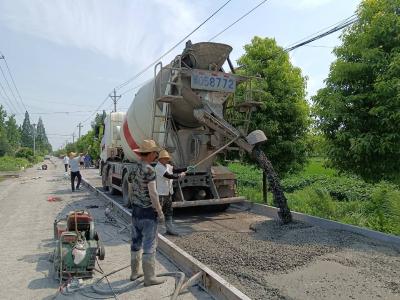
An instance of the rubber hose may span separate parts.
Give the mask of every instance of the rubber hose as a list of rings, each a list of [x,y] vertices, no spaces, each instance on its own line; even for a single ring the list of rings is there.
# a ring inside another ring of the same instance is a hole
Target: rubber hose
[[[172,300],[176,300],[179,294],[185,278],[185,274],[182,272],[165,272],[167,273],[162,273],[157,275],[157,277],[173,277],[177,278],[177,283],[176,281],[174,292],[171,297],[170,299]],[[122,287],[113,287],[113,289],[116,294],[120,294],[126,292],[131,289],[134,288],[139,285],[142,281],[136,280]],[[106,277],[106,275],[103,276],[103,277],[96,282],[97,283],[91,286],[91,287],[97,294],[102,295],[111,295],[114,293],[108,288],[104,289],[99,286],[98,285],[102,279]]]

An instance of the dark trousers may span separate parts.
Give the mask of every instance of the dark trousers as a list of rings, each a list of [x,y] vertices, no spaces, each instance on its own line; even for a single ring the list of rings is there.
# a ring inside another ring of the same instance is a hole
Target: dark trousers
[[[172,195],[167,195],[169,196],[164,195],[160,195],[159,197],[160,201],[160,204],[162,208],[163,214],[164,212],[165,219],[172,219],[173,214],[172,199]]]
[[[76,171],[78,172],[71,172],[71,187],[73,192],[75,189],[74,185],[75,181],[76,176],[78,179],[78,181],[76,187],[78,190],[81,182],[81,176],[80,171]]]
[[[65,168],[65,172],[68,172],[68,164],[64,164]]]
[[[133,205],[132,210],[132,230],[131,251],[138,251],[143,248],[143,254],[150,254],[155,253],[157,245],[157,229],[158,227],[157,214],[152,207],[147,208],[143,208]]]

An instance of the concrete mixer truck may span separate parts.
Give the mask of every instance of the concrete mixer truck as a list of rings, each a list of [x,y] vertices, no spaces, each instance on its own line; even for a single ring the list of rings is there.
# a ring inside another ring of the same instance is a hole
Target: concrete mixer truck
[[[236,176],[226,168],[215,164],[217,154],[227,150],[232,143],[236,144],[241,149],[251,154],[265,171],[277,203],[280,208],[279,215],[284,222],[290,221],[291,217],[287,204],[272,166],[258,145],[266,141],[266,137],[262,131],[257,130],[245,136],[243,132],[234,127],[224,119],[227,99],[234,94],[237,86],[250,78],[235,74],[229,56],[232,49],[229,45],[206,42],[192,44],[189,40],[184,50],[169,64],[165,66],[160,62],[154,66],[154,77],[140,88],[134,98],[127,112],[112,112],[106,118],[104,124],[104,134],[101,146],[101,160],[100,169],[103,187],[111,193],[122,193],[123,204],[129,206],[128,177],[134,163],[139,159],[135,151],[144,139],[153,139],[163,148],[170,152],[175,166],[180,167],[191,165],[196,167],[194,171],[174,183],[173,207],[182,207],[208,205],[215,205],[225,209],[231,203],[243,201],[243,197],[236,196]],[[224,72],[223,65],[227,60],[231,69],[230,73]]]

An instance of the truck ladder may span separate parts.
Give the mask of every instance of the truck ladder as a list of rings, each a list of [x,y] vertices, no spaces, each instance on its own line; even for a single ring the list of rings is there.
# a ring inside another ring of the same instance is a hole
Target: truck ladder
[[[176,101],[182,100],[181,89],[182,85],[181,80],[181,66],[180,55],[174,60],[178,63],[178,67],[163,67],[161,62],[157,63],[154,68],[154,91],[153,108],[152,131],[152,140],[159,140],[156,135],[164,134],[163,141],[161,146],[166,149],[169,134],[172,129],[170,104]],[[162,90],[163,80],[163,69],[169,70],[169,73],[167,77],[166,87],[164,91]],[[174,86],[178,89],[178,94],[171,94]],[[158,68],[160,76],[158,84],[157,83],[157,74]],[[162,107],[158,113],[157,108],[160,103]],[[158,122],[155,120],[161,120]]]

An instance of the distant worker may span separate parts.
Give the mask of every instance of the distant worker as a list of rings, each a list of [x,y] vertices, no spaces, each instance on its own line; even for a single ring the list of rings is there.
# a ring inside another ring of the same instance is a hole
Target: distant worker
[[[80,189],[81,177],[79,165],[81,160],[82,154],[81,152],[79,156],[76,156],[76,153],[72,152],[69,155],[69,163],[71,171],[71,184],[72,192],[74,192],[75,190],[75,179],[77,176],[78,180],[76,187],[76,190],[79,190]]]
[[[91,163],[91,156],[87,153],[84,157],[84,165],[85,169],[89,168]]]
[[[157,165],[155,167],[157,178],[157,191],[159,195],[160,203],[162,207],[165,218],[166,233],[170,235],[179,235],[177,231],[174,229],[173,222],[173,218],[172,197],[174,192],[173,187],[173,181],[183,177],[186,175],[187,168],[175,168],[170,164],[171,158],[169,154],[166,150],[162,150],[160,153]]]
[[[66,154],[63,159],[64,167],[65,167],[65,171],[66,173],[68,172],[69,158],[67,154]]]
[[[132,202],[132,231],[131,254],[131,274],[130,279],[133,281],[140,277],[139,266],[142,259],[142,263],[144,278],[144,285],[146,286],[162,284],[165,280],[157,278],[155,274],[155,259],[157,243],[157,232],[158,222],[164,221],[164,216],[159,201],[156,186],[156,174],[154,169],[150,164],[157,159],[159,149],[153,140],[144,140],[140,148],[133,150],[140,156],[140,160],[134,164],[131,172],[128,178],[130,198]],[[141,257],[141,251],[143,248],[143,260]]]

